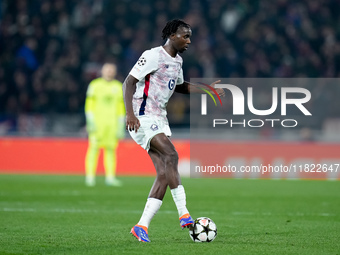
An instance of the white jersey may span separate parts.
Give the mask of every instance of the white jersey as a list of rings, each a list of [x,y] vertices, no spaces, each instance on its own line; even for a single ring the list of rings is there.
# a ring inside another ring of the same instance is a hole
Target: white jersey
[[[175,58],[171,57],[164,49],[161,45],[160,47],[153,48],[144,52],[132,69],[129,74],[138,79],[136,86],[136,90],[133,96],[133,108],[135,116],[151,115],[159,118],[168,123],[166,116],[167,115],[166,108],[169,98],[173,95],[175,85],[184,83],[182,65],[182,58],[177,54]]]

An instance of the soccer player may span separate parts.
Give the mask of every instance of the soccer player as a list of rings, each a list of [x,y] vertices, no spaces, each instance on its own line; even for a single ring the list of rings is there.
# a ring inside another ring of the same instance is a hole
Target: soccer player
[[[101,72],[102,76],[92,81],[88,86],[85,104],[86,126],[89,136],[89,142],[85,160],[86,178],[85,182],[87,186],[95,186],[95,178],[100,148],[103,148],[104,154],[105,180],[106,185],[113,186],[121,186],[121,182],[116,177],[116,150],[119,139],[124,137],[125,131],[125,124],[124,120],[125,116],[125,110],[122,89],[122,83],[119,81],[114,79],[116,75],[116,65],[111,63],[105,63],[102,68]]]
[[[166,106],[170,97],[174,91],[181,93],[201,93],[201,90],[183,80],[182,59],[178,54],[184,52],[189,46],[192,33],[190,26],[183,21],[177,19],[168,22],[162,31],[162,38],[166,41],[164,45],[145,51],[134,66],[125,80],[123,84],[123,91],[126,110],[126,127],[133,139],[147,151],[156,169],[157,175],[148,197],[143,213],[138,223],[131,229],[131,233],[140,241],[145,242],[150,242],[148,235],[148,228],[151,220],[160,208],[168,185],[177,208],[181,227],[184,228],[192,225],[193,221],[186,206],[186,196],[184,188],[182,185],[178,170],[178,155],[176,150],[169,138],[171,134],[167,118]],[[216,89],[221,96],[225,93],[222,89]],[[214,86],[216,82],[211,85]]]

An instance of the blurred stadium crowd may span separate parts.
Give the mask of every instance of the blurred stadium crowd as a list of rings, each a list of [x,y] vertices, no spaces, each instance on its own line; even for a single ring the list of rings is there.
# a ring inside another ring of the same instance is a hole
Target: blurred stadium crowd
[[[0,0],[0,134],[8,134],[12,132],[23,132],[28,129],[28,122],[34,118],[33,130],[40,125],[41,129],[48,130],[48,117],[66,114],[70,116],[83,116],[85,95],[89,82],[97,76],[102,64],[107,61],[112,61],[118,64],[119,70],[118,80],[123,80],[142,52],[146,49],[162,44],[161,31],[167,20],[180,17],[192,26],[193,33],[191,48],[183,55],[184,63],[183,69],[186,79],[201,77],[340,77],[340,0],[261,0],[257,1],[247,0],[235,1],[213,0],[177,0],[173,1],[153,0],[140,1],[126,0]],[[175,126],[188,126],[189,102],[180,95],[175,95],[168,108],[170,121]],[[337,93],[340,89],[319,87],[313,95],[325,101],[335,103],[328,108],[338,110],[326,111],[326,117],[333,118],[340,117]],[[80,120],[75,125],[79,131],[84,123]]]

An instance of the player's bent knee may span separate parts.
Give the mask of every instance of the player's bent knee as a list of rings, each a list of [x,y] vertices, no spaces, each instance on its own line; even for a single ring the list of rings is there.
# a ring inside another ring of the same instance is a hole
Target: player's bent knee
[[[172,151],[166,154],[165,157],[165,163],[168,164],[177,164],[178,162],[178,154],[176,150],[172,150]]]
[[[166,174],[165,170],[160,170],[158,171],[157,172],[157,178],[162,179],[166,178]]]

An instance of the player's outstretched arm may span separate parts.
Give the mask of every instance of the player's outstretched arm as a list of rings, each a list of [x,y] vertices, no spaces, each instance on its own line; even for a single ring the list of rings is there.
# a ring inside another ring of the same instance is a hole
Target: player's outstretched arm
[[[210,89],[203,85],[196,84],[192,84],[188,82],[185,81],[184,83],[176,86],[175,88],[175,92],[181,93],[183,94],[198,93],[200,94],[205,93],[204,90],[200,89],[203,88],[209,90],[211,90]],[[223,97],[225,96],[225,92],[224,89],[220,88],[217,88],[215,89],[218,94],[218,95]],[[219,80],[216,81],[210,84],[211,87],[215,88],[215,85],[221,81]]]
[[[135,94],[136,88],[136,84],[138,81],[136,78],[131,75],[128,75],[123,84],[123,95],[126,112],[126,130],[132,131],[133,129],[136,133],[140,126],[140,123],[138,119],[135,115],[133,111],[132,100],[134,92]]]

